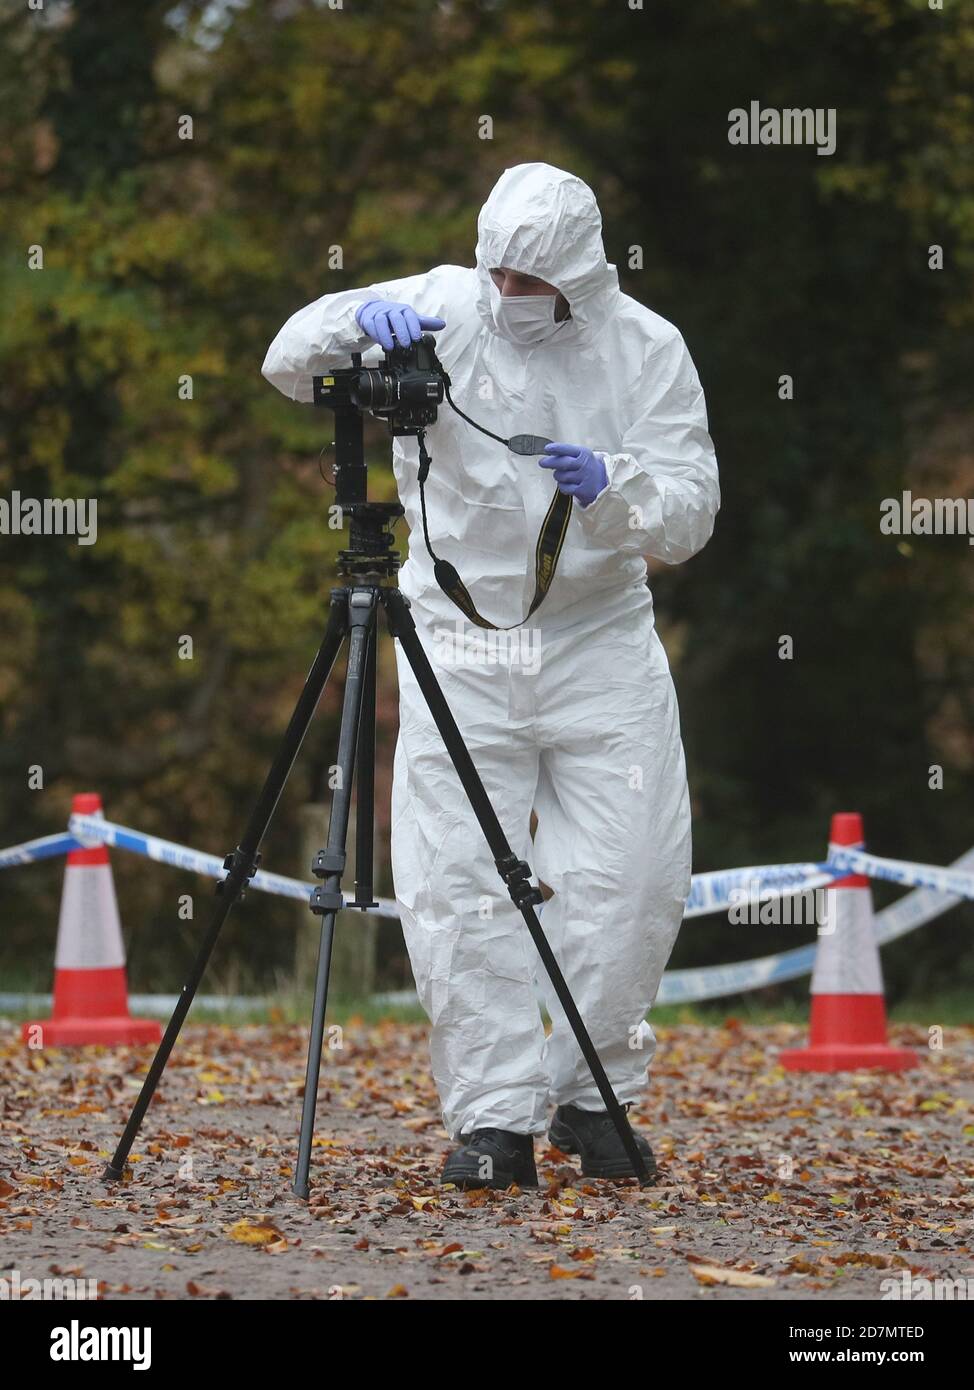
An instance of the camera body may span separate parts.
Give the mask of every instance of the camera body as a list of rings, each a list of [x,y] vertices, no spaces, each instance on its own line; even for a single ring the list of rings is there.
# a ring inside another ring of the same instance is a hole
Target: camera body
[[[373,368],[360,368],[357,377],[350,384],[350,398],[355,405],[385,420],[392,436],[413,436],[436,421],[438,405],[444,400],[444,375],[435,353],[435,343],[432,335],[424,334],[420,341],[407,348],[396,348],[385,352],[383,365]]]

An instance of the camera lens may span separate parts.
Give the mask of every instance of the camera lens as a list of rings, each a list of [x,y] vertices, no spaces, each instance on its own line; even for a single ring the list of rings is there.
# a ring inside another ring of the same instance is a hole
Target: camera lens
[[[371,410],[389,409],[395,405],[398,399],[397,382],[393,375],[379,368],[363,368],[351,394],[356,405]]]

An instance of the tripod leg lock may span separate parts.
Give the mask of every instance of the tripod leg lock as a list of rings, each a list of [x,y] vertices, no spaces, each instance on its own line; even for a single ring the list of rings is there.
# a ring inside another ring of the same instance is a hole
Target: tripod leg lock
[[[261,857],[259,851],[249,857],[239,846],[224,858],[223,868],[228,871],[228,878],[217,882],[216,893],[222,896],[230,879],[234,876],[234,872],[243,867],[245,873],[236,875],[242,880],[237,891],[235,901],[241,901],[245,898],[246,883],[242,881],[252,879],[257,871]]]
[[[511,854],[494,861],[501,875],[508,887],[511,898],[519,909],[532,905],[540,905],[544,900],[540,889],[530,884],[529,880],[531,872],[530,867],[525,861],[517,859],[515,855]]]
[[[324,915],[330,912],[337,912],[345,907],[345,901],[341,892],[330,892],[321,886],[313,890],[310,900],[310,910],[317,915]]]
[[[317,853],[312,864],[312,872],[314,876],[323,879],[334,873],[342,874],[345,868],[346,860],[346,852],[341,849],[324,848]]]
[[[345,868],[346,856],[344,849],[335,849],[327,847],[317,853],[312,864],[312,871],[315,876],[323,879],[335,876],[340,877]],[[311,895],[309,907],[314,914],[320,915],[341,910],[346,905],[341,891],[329,891],[323,886],[314,889]]]

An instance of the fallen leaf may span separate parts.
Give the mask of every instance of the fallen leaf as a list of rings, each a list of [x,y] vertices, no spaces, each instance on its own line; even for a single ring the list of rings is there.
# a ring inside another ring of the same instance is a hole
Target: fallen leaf
[[[262,1245],[268,1245],[282,1238],[282,1233],[271,1223],[254,1223],[246,1219],[241,1219],[226,1229],[226,1233],[234,1241],[247,1244]]]
[[[735,1287],[748,1288],[765,1288],[775,1286],[776,1282],[774,1278],[757,1275],[746,1271],[722,1268],[710,1265],[691,1265],[690,1269],[699,1282],[705,1285],[724,1284]]]

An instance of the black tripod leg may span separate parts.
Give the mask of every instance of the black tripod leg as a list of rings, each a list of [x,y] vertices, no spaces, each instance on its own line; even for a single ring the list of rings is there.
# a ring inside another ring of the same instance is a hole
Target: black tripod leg
[[[619,1103],[534,910],[534,905],[540,901],[540,893],[528,882],[530,871],[526,863],[516,859],[495,813],[421,643],[404,596],[396,589],[382,589],[391,634],[398,638],[428,706],[515,905],[519,908],[616,1130],[641,1186],[650,1182],[643,1158],[637,1147],[625,1110]]]
[[[348,617],[350,631],[348,661],[337,753],[338,783],[331,803],[327,847],[316,856],[312,871],[325,881],[312,895],[311,908],[322,916],[321,932],[308,1053],[299,1145],[293,1190],[302,1199],[309,1195],[309,1174],[335,918],[343,903],[340,882],[345,865],[347,836],[356,753],[367,672],[375,669],[368,659],[370,642],[375,626],[376,590],[352,589],[349,600]]]
[[[356,826],[355,897],[352,905],[361,908],[376,906],[373,897],[374,857],[375,745],[376,719],[376,669],[378,624],[374,622],[370,630],[365,683],[359,729],[356,783]]]
[[[259,847],[305,736],[346,631],[346,589],[332,592],[328,625],[281,744],[237,849],[226,858],[227,877],[218,884],[219,902],[125,1128],[114,1155],[104,1171],[104,1180],[112,1181],[120,1179],[131,1148],[200,983],[224,922],[257,868]]]

